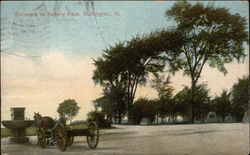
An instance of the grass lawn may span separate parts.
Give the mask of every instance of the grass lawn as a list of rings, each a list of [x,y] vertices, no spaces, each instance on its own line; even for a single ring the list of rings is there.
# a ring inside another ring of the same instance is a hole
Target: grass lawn
[[[1,138],[7,137],[11,135],[10,134],[9,130],[5,128],[1,128]]]
[[[27,136],[31,136],[36,135],[36,128],[34,127],[30,127],[26,129],[26,134]],[[1,128],[1,138],[7,137],[10,136],[10,132],[9,129],[5,128]]]

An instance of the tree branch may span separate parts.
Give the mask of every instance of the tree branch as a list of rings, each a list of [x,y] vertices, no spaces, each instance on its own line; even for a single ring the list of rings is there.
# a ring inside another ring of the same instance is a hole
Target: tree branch
[[[200,69],[197,76],[196,77],[195,81],[193,82],[196,84],[199,78],[204,65],[206,62],[208,58],[209,57],[205,56]]]

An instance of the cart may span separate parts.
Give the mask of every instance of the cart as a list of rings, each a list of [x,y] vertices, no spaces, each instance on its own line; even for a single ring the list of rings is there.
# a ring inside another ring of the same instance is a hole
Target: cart
[[[89,148],[94,149],[97,147],[99,140],[99,130],[98,126],[95,122],[91,122],[88,126],[88,128],[77,129],[73,129],[69,127],[64,126],[63,124],[59,124],[56,129],[56,142],[57,146],[60,151],[64,151],[68,148],[67,147],[72,145],[74,140],[74,137],[77,136],[86,136],[87,141]],[[49,138],[53,138],[51,136],[51,131],[49,130],[45,131],[44,129],[40,128],[37,129],[38,139],[39,143],[42,148],[45,148],[46,146],[46,141],[48,146],[49,143]]]
[[[74,129],[68,128],[61,124],[56,128],[56,134],[57,144],[58,148],[62,151],[64,151],[68,148],[67,147],[72,145],[74,140],[74,137],[77,136],[86,136],[87,141],[89,148],[94,149],[97,147],[99,140],[99,130],[98,126],[95,122],[91,122],[88,126],[88,128],[78,129]]]

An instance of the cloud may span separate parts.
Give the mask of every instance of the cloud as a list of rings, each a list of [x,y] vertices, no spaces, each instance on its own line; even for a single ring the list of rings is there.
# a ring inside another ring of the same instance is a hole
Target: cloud
[[[38,111],[44,115],[48,115],[57,118],[57,113],[56,111],[59,103],[66,99],[75,99],[82,108],[76,118],[81,120],[86,118],[87,112],[93,109],[91,101],[101,95],[101,89],[99,86],[95,86],[92,80],[92,74],[94,67],[92,63],[92,59],[88,56],[75,59],[72,57],[67,56],[59,52],[49,52],[49,53],[42,55],[40,59],[35,61],[28,57],[19,57],[12,55],[2,55],[1,60],[1,66],[2,77],[1,81],[2,93],[2,119],[10,119],[10,114],[9,107],[16,106],[26,107],[26,117],[32,118],[33,112]]]
[[[29,118],[33,118],[33,112],[39,112],[43,115],[47,115],[56,118],[58,117],[57,110],[58,104],[67,99],[75,99],[81,108],[75,120],[81,120],[86,119],[86,114],[91,110],[93,110],[92,101],[93,100],[101,96],[102,90],[100,86],[94,84],[92,77],[93,70],[94,68],[92,60],[90,56],[76,57],[70,55],[66,55],[62,52],[55,52],[51,51],[42,55],[40,58],[35,60],[29,57],[18,57],[13,55],[1,54],[1,68],[2,108],[1,106],[2,114],[2,119],[10,119],[10,107],[16,106],[21,107],[26,107],[25,115]],[[236,62],[226,65],[228,69],[228,74],[225,76],[216,69],[211,69],[209,66],[205,66],[200,78],[199,82],[207,82],[213,96],[214,95],[219,95],[222,89],[230,89],[235,82],[241,77],[248,74],[248,56],[245,62],[240,64]],[[172,83],[171,84],[175,89],[174,93],[176,93],[182,89],[186,85],[190,85],[190,81],[189,77],[183,77],[182,72],[178,72],[171,79]],[[136,98],[140,97],[157,98],[157,92],[151,88],[149,83],[146,87],[139,87],[137,91]]]

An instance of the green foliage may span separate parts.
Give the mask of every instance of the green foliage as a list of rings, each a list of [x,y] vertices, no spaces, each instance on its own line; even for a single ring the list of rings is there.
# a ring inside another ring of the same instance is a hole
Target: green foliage
[[[196,118],[201,120],[204,121],[204,118],[207,113],[211,110],[212,106],[210,100],[211,96],[209,95],[210,91],[207,86],[207,84],[199,84],[201,85],[197,85],[197,87],[195,89],[197,90],[195,98],[195,116]]]
[[[161,98],[159,99],[155,102],[156,106],[155,104],[156,108],[156,114],[160,116],[159,117],[163,119],[164,118],[165,118],[169,111],[170,105],[169,107],[170,103],[169,105],[170,102],[167,101],[170,101],[165,98]]]
[[[174,88],[171,86],[170,85],[170,74],[168,77],[157,75],[155,75],[155,78],[151,81],[153,89],[154,87],[158,93],[158,95],[159,99],[155,101],[156,111],[156,113],[157,117],[159,116],[162,120],[168,115],[172,115],[173,114],[175,109],[174,107],[174,103],[172,99],[173,92]],[[158,117],[157,119],[157,123],[158,121]]]
[[[37,132],[36,127],[28,127],[30,128],[26,128],[26,135],[28,136],[32,136],[37,135]]]
[[[158,97],[160,98],[164,97],[165,98],[171,98],[172,96],[172,95],[174,88],[171,86],[170,85],[171,81],[170,83],[170,77],[169,75],[166,79],[164,76],[160,76],[158,75],[151,81],[152,85],[152,88],[155,88],[158,93]]]
[[[231,96],[230,92],[229,94],[227,90],[223,90],[220,96],[216,96],[213,100],[214,101],[212,101],[215,107],[215,110],[216,114],[221,115],[223,119],[224,122],[225,116],[226,116],[230,114],[231,112],[232,107],[231,109],[230,94]]]
[[[88,113],[87,116],[87,121],[90,122],[95,121],[98,125],[100,127],[111,127],[112,122],[109,120],[105,119],[105,113],[97,111],[92,111]]]
[[[158,42],[164,38],[158,36],[165,36],[159,33],[151,33],[151,34],[139,37],[137,36],[126,42],[120,42],[115,45],[110,47],[104,51],[103,55],[95,60],[94,61],[95,68],[93,78],[94,81],[115,94],[114,99],[116,101],[117,107],[121,107],[124,105],[117,105],[124,102],[120,102],[125,100],[129,119],[131,114],[132,105],[135,95],[138,86],[146,83],[146,79],[150,73],[157,74],[157,72],[162,71],[164,67],[165,59],[161,54],[162,47],[158,49],[158,45],[162,45],[163,42]]]
[[[88,127],[88,123],[82,123],[78,124],[71,125],[69,126],[73,129],[80,129],[87,128]]]
[[[151,122],[153,122],[155,118],[156,112],[156,110],[154,102],[149,100],[145,98],[139,98],[138,100],[134,102],[133,106],[132,113],[133,124],[139,124],[141,122],[142,118],[146,117],[149,118]]]
[[[112,89],[104,89],[103,92],[103,96],[93,101],[94,106],[97,108],[99,108],[100,107],[102,112],[103,112],[107,115],[107,119],[111,120],[113,117],[116,121],[116,118],[120,119],[118,121],[120,125],[121,121],[121,120],[123,116],[124,116],[126,112],[125,103],[126,101],[125,96],[125,91],[120,89],[114,88]]]
[[[201,117],[205,112],[207,104],[203,104],[205,99],[196,96],[200,96],[197,84],[204,66],[207,62],[211,67],[216,68],[226,75],[227,71],[224,65],[231,62],[235,59],[239,61],[244,59],[245,56],[243,44],[248,41],[247,23],[246,18],[242,17],[238,14],[231,14],[228,9],[219,7],[208,6],[198,3],[192,4],[186,1],[181,1],[174,4],[170,9],[166,11],[166,16],[174,20],[176,24],[174,28],[167,30],[157,30],[147,35],[137,36],[128,41],[120,42],[104,50],[102,56],[94,60],[95,67],[93,78],[96,84],[99,84],[105,88],[103,89],[113,93],[112,98],[114,102],[110,102],[112,105],[115,104],[115,110],[106,109],[108,113],[115,113],[118,111],[120,117],[125,112],[121,110],[126,108],[129,120],[132,109],[132,105],[138,85],[145,85],[148,75],[151,73],[157,76],[167,65],[169,72],[174,73],[179,70],[183,70],[185,75],[189,76],[191,80],[190,109],[191,117],[191,121],[194,122],[194,116]],[[182,106],[186,107],[186,104],[181,105],[178,101],[177,107],[172,106],[184,113],[185,108],[180,110]],[[160,87],[155,87],[161,96],[162,90],[158,89],[162,86],[156,83]],[[165,92],[171,89],[166,89],[162,87]],[[105,105],[107,102],[99,101]],[[169,103],[174,104],[174,101]],[[101,106],[105,109],[106,106]]]
[[[249,87],[249,77],[247,76],[245,76],[238,80],[239,81],[235,84],[234,84],[231,92],[232,98],[232,112],[233,116],[236,118],[236,121],[242,121],[242,119],[245,111],[246,112],[248,110],[249,90],[248,85]]]
[[[117,106],[116,108],[117,104],[112,100],[112,98],[107,97],[109,96],[103,96],[99,98],[97,98],[97,99],[93,101],[94,106],[96,109],[101,108],[101,111],[107,115],[107,116],[111,118],[115,117],[115,115],[117,111]]]
[[[211,110],[212,105],[210,104],[210,100],[209,89],[208,89],[206,84],[199,84],[201,85],[196,86],[197,93],[195,97],[195,102],[196,100],[195,107],[195,115],[196,119],[201,120],[203,120],[205,115]],[[179,92],[174,96],[175,106],[175,112],[180,114],[184,116],[188,116],[188,111],[190,111],[191,96],[192,91],[191,88],[190,88],[186,86]]]
[[[1,138],[9,137],[10,135],[10,130],[6,128],[1,128]]]
[[[190,88],[188,88],[187,86],[185,87],[175,95],[173,99],[175,104],[175,108],[173,108],[173,112],[176,113],[177,113],[183,116],[188,116],[190,109],[191,97],[191,93]]]
[[[77,104],[77,102],[73,99],[67,99],[69,100],[65,100],[61,103],[60,103],[58,108],[57,111],[59,114],[60,115],[64,116],[67,119],[65,120],[69,120],[71,124],[71,122],[72,118],[76,116],[78,113],[80,108]]]
[[[37,135],[36,127],[30,127],[26,129],[26,135],[29,136],[33,136]],[[9,137],[10,135],[10,130],[6,128],[1,128],[1,138]]]

